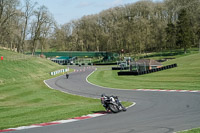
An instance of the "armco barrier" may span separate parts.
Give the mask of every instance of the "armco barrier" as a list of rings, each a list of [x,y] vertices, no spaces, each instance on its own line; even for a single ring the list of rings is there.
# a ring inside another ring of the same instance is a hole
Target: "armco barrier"
[[[123,67],[125,68],[117,67],[112,67],[112,70],[128,70],[130,68],[128,67]]]
[[[65,69],[61,69],[53,72],[50,72],[50,75],[55,75],[61,73],[68,72],[69,70],[69,68]]]
[[[134,71],[124,71],[118,72],[118,76],[125,75],[136,75],[134,76],[140,75],[147,74],[160,71],[170,69],[178,66],[177,65],[175,62],[175,64],[171,64],[171,65],[164,66],[160,68],[153,69],[145,71],[138,71],[140,72]]]

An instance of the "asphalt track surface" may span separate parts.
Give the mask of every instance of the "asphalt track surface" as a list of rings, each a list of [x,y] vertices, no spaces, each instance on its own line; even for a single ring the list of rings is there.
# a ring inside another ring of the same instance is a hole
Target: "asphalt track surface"
[[[193,93],[189,92],[185,93],[181,92],[158,92],[144,91],[124,90],[120,90],[98,87],[88,83],[86,80],[87,76],[94,71],[94,67],[80,72],[74,72],[69,75],[69,79],[66,79],[65,75],[52,79],[47,80],[46,82],[50,87],[67,93],[84,96],[85,97],[99,98],[102,93],[109,95],[117,95],[121,101],[129,101],[136,102],[136,105],[130,108],[126,112],[122,112],[115,114],[110,114],[98,117],[62,124],[42,127],[22,130],[18,131],[14,131],[11,133],[172,133],[177,131],[200,127],[200,93]]]

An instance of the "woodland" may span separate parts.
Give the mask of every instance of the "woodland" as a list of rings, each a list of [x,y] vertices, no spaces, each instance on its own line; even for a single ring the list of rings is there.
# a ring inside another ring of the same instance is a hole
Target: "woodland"
[[[97,14],[88,15],[76,20],[72,20],[60,26],[55,20],[54,17],[45,5],[40,6],[39,3],[36,3],[30,0],[26,0],[22,2],[18,0],[0,0],[0,46],[21,53],[31,52],[34,55],[36,51],[46,52],[53,51],[95,51],[122,52],[134,54],[140,54],[160,51],[181,49],[186,53],[189,48],[200,48],[200,0],[164,0],[160,2],[154,2],[150,0],[142,0],[134,3],[115,7],[102,11]]]

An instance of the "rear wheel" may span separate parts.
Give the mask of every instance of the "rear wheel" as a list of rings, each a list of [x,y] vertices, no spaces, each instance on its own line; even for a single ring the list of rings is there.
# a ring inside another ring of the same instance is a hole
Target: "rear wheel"
[[[119,108],[115,105],[113,104],[109,104],[109,106],[110,110],[114,113],[118,113],[119,112]]]

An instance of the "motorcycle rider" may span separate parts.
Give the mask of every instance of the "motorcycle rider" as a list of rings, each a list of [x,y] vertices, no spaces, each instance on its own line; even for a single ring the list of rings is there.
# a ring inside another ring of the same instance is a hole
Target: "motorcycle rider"
[[[120,111],[123,110],[121,111],[126,111],[126,108],[124,107],[123,106],[120,102],[117,96],[112,96],[114,95],[110,96],[106,96],[105,94],[102,94],[101,97],[101,102],[102,104],[105,108],[108,113],[109,109],[107,102],[106,104],[106,100],[110,99],[111,101],[116,103],[118,106]]]
[[[68,79],[69,78],[69,74],[67,72],[66,74],[66,78]]]
[[[108,108],[108,106],[104,101],[108,99],[109,97],[104,94],[103,94],[100,96],[102,97],[100,98],[105,100],[101,100],[102,105],[103,105],[107,112],[109,111]]]

